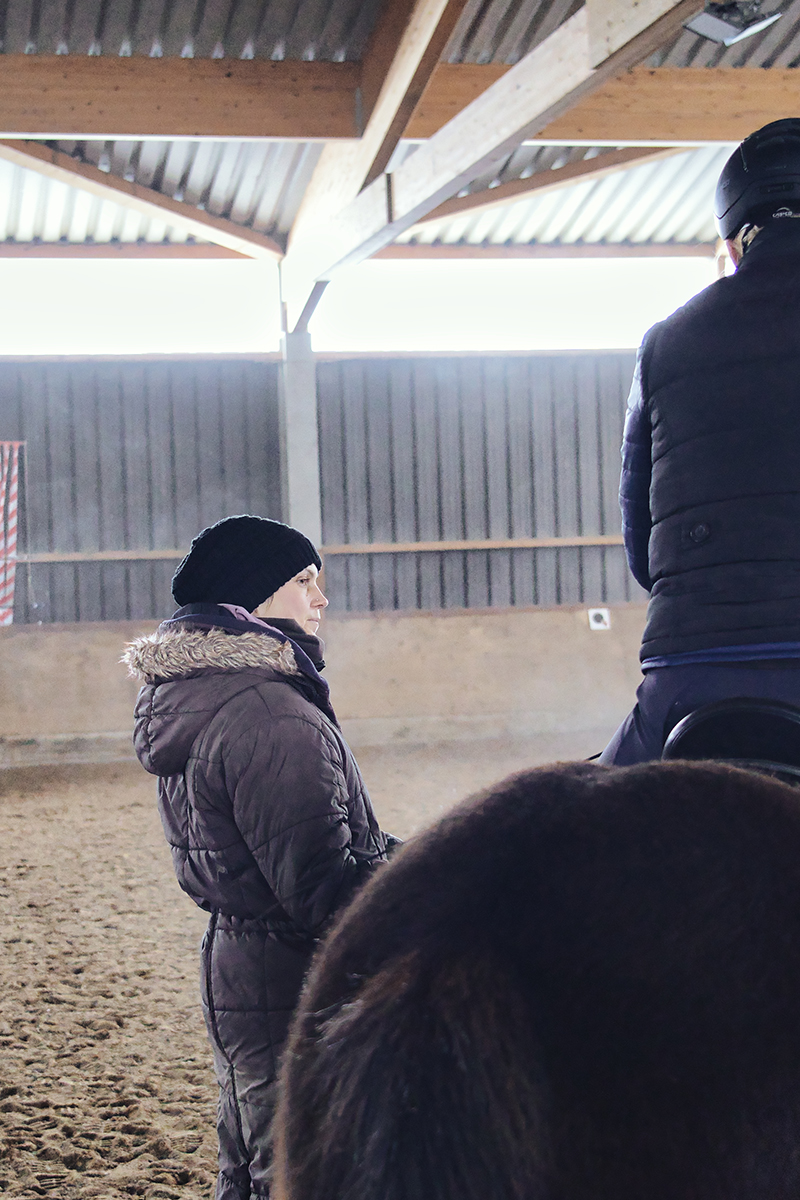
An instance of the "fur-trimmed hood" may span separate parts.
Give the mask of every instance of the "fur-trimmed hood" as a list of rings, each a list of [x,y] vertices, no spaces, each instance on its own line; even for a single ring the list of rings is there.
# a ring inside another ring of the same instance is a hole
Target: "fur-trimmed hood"
[[[260,633],[250,632],[231,634],[221,629],[202,630],[178,627],[157,630],[154,634],[137,639],[127,647],[122,660],[128,667],[130,675],[146,684],[155,684],[190,678],[207,671],[233,672],[248,669],[268,668],[284,675],[298,675],[298,668],[291,644]]]
[[[135,710],[134,746],[142,764],[151,774],[166,775],[183,770],[195,739],[219,709],[247,690],[269,680],[282,684],[301,679],[291,643],[256,632],[230,633],[218,628],[200,629],[178,625],[159,628],[154,634],[137,639],[127,647],[123,658],[131,674],[143,683]]]

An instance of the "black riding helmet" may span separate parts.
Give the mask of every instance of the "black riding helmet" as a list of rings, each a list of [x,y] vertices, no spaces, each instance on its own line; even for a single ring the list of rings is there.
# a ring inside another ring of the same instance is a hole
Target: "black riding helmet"
[[[791,212],[800,212],[800,118],[788,118],[772,122],[747,137],[736,149],[723,168],[716,188],[714,209],[718,232],[723,239],[733,238],[747,224],[759,224],[771,218],[782,206]]]

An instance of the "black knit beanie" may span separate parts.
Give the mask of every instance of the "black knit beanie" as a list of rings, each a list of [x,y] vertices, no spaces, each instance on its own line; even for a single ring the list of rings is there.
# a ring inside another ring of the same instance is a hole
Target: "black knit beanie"
[[[193,541],[189,552],[179,566],[172,580],[172,594],[179,607],[196,602],[239,604],[251,612],[297,574],[312,564],[321,569],[321,560],[313,544],[299,531],[285,524],[257,516],[239,515],[226,518],[202,531]]]

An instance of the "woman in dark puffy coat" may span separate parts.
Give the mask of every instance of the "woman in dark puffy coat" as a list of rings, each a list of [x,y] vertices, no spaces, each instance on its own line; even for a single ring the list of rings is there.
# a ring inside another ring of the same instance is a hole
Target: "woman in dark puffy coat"
[[[124,656],[132,673],[144,682],[137,701],[134,742],[142,766],[159,777],[159,808],[181,888],[212,916],[202,949],[202,1001],[220,1089],[218,1121],[220,1167],[215,1200],[264,1200],[269,1194],[272,1113],[278,1061],[312,952],[332,915],[342,908],[396,840],[380,831],[356,763],[340,731],[321,675],[323,647],[316,634],[327,601],[317,584],[321,561],[312,543],[295,529],[260,517],[236,515],[201,532],[172,580],[178,611],[151,636],[134,641]]]

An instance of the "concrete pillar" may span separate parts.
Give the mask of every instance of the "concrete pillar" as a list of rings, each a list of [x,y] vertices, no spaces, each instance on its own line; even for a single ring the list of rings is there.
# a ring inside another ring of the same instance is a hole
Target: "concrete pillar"
[[[283,358],[280,389],[281,473],[284,520],[304,533],[317,546],[322,541],[316,379],[316,366],[309,332],[284,333],[281,345]]]

